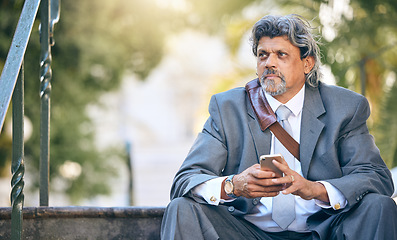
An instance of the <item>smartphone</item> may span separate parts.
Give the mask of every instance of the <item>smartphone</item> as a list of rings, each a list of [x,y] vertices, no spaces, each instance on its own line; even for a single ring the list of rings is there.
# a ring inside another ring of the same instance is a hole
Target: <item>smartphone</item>
[[[273,154],[269,155],[264,155],[260,156],[260,161],[261,169],[266,170],[270,170],[276,173],[276,177],[281,177],[283,176],[283,172],[276,167],[272,162],[272,160],[275,160],[279,162],[282,162],[283,156],[280,154]]]

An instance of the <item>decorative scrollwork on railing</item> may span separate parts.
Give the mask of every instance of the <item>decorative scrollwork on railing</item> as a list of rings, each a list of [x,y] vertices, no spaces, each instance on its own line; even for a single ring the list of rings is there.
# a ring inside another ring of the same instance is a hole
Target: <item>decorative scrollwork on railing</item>
[[[41,116],[40,125],[40,206],[48,206],[49,200],[49,166],[50,152],[49,148],[50,142],[50,100],[51,88],[52,72],[51,65],[52,61],[51,48],[55,43],[53,35],[54,29],[54,25],[59,21],[60,13],[60,0],[42,0],[41,5],[40,43],[41,44],[40,65],[40,93],[41,103],[40,112]]]
[[[51,55],[50,50],[49,50],[44,53],[40,62],[40,98],[44,98],[48,99],[50,97],[51,89],[52,70],[51,67],[52,59]]]
[[[51,65],[52,61],[51,52],[51,48],[49,44],[48,29],[48,23],[46,28],[42,28],[41,43],[42,47],[41,51],[40,72],[40,97],[41,101],[40,108],[40,172],[40,206],[49,206],[49,164],[50,152],[49,148],[50,142],[50,102],[51,86],[52,72]],[[45,25],[42,21],[42,27]],[[46,30],[46,33],[43,32]]]
[[[23,158],[22,157],[18,159],[17,164],[15,167],[13,165],[12,172],[13,174],[11,182],[12,187],[11,194],[11,203],[13,208],[23,209],[24,197],[23,191],[24,185],[24,174],[25,170]]]
[[[23,192],[24,184],[24,174],[25,170],[23,157],[24,159],[24,63],[22,62],[12,98],[12,115],[13,113],[12,122],[12,137],[13,141],[12,152],[12,161],[11,170],[13,175],[11,181],[12,190],[11,191],[12,216],[11,223],[11,239],[21,239],[22,233],[22,220],[23,222],[22,212],[24,201],[24,196]]]

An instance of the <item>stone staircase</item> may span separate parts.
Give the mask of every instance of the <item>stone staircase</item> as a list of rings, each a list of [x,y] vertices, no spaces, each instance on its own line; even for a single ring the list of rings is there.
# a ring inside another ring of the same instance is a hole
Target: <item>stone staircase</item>
[[[106,239],[133,239],[135,240],[160,239],[160,230],[162,217],[165,209],[162,207],[119,207],[112,208],[90,207],[29,207],[23,209],[23,228],[22,239],[53,240],[58,239],[69,240],[82,239],[87,240]],[[10,239],[11,235],[11,208],[0,208],[0,239]]]

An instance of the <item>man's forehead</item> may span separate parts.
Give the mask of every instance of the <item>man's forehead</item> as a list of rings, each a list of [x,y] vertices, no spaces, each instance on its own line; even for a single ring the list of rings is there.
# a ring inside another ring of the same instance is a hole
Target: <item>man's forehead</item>
[[[291,50],[297,48],[297,47],[292,44],[288,39],[287,37],[282,37],[284,36],[271,38],[266,36],[265,36],[261,38],[258,43],[258,51],[266,51],[273,50],[271,51],[286,50]]]

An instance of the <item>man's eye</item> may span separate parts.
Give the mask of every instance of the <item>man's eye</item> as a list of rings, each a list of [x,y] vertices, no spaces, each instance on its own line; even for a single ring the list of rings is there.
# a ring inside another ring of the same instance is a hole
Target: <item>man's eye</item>
[[[288,55],[284,52],[279,52],[279,56],[281,56],[282,57]]]
[[[259,53],[258,56],[260,58],[261,58],[268,56],[264,53]]]

